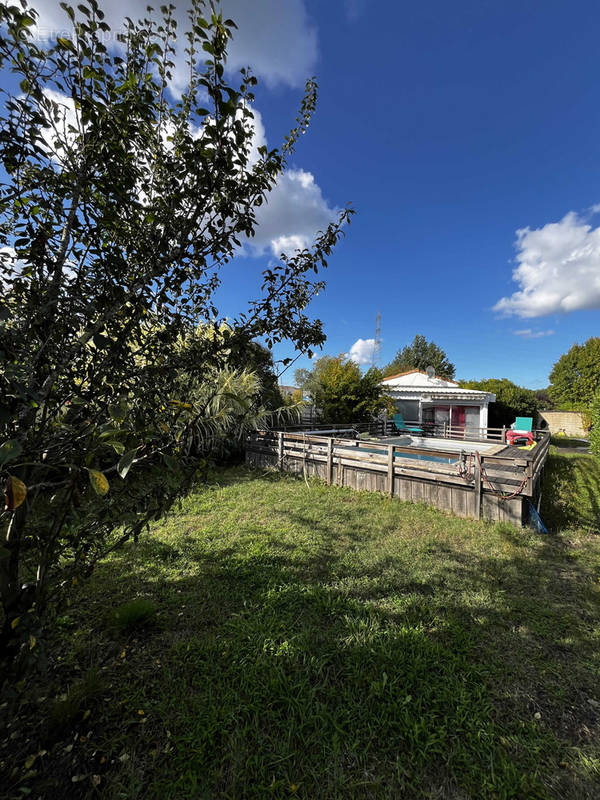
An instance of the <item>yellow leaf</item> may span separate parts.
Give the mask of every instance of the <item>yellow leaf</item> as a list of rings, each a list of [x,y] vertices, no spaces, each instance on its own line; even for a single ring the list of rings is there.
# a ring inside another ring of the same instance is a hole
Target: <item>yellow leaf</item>
[[[85,711],[83,716],[83,720],[87,719],[91,714],[91,710],[89,709]]]
[[[22,481],[14,476],[9,475],[5,483],[5,492],[4,496],[5,506],[5,510],[13,510],[20,506],[25,500],[27,493],[27,487]]]
[[[16,628],[20,621],[20,617],[17,617],[13,619],[11,623],[11,628],[14,630]]]
[[[32,635],[30,635],[29,640],[29,649],[32,650],[35,646],[36,642],[36,638]]]
[[[137,715],[144,716],[145,712],[141,709],[139,709],[137,713],[139,714]]]
[[[30,769],[33,765],[37,757],[37,754],[33,754],[35,755],[31,755],[26,759],[25,764],[25,769]]]
[[[101,471],[90,469],[88,469],[90,482],[94,490],[98,495],[103,496],[107,494],[109,490],[109,483],[105,475]]]

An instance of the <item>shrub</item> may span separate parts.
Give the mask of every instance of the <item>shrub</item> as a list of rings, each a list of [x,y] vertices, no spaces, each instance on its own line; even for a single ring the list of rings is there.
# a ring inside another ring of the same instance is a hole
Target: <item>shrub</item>
[[[5,78],[0,117],[0,497],[0,660],[19,668],[36,656],[45,612],[53,612],[105,554],[138,535],[151,520],[159,519],[204,471],[225,426],[251,415],[247,402],[223,388],[223,369],[230,384],[239,380],[240,365],[254,367],[266,390],[271,355],[254,342],[258,338],[269,348],[283,341],[306,353],[325,341],[321,322],[304,313],[311,299],[324,285],[318,277],[352,212],[346,208],[316,238],[313,245],[269,263],[261,272],[256,291],[238,305],[243,311],[224,326],[224,315],[216,305],[216,292],[227,275],[226,265],[256,232],[258,211],[283,174],[316,106],[316,81],[308,80],[295,125],[279,149],[255,148],[254,77],[245,69],[233,86],[225,79],[226,50],[236,25],[202,0],[188,0],[189,25],[180,38],[185,49],[187,86],[174,79],[177,27],[173,5],[163,5],[158,19],[129,20],[111,36],[99,0],[85,0],[74,9],[64,3],[65,25],[73,34],[43,43],[36,31],[36,13],[25,1],[0,4],[0,65]],[[122,44],[118,52],[104,44],[109,38]],[[276,381],[270,375],[271,395],[277,395]],[[208,335],[193,337],[200,324]]]

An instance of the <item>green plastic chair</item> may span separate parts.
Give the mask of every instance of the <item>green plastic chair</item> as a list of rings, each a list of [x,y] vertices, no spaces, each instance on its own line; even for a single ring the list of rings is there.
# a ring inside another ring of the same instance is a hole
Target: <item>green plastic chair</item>
[[[406,424],[401,413],[396,413],[392,418],[395,425],[398,430],[409,431],[415,433],[423,434],[423,429],[419,427],[411,426],[406,425]]]
[[[512,429],[516,431],[532,432],[533,422],[533,418],[527,417],[516,417],[514,424],[512,425]]]

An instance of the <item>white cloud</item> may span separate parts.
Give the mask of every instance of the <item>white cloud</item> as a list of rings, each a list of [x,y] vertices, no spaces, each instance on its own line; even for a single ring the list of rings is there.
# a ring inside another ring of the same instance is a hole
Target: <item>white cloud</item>
[[[296,87],[301,86],[314,70],[318,50],[316,30],[308,18],[304,0],[260,0],[222,0],[221,7],[225,18],[230,17],[236,22],[238,28],[228,50],[227,68],[231,73],[249,65],[268,86],[285,85]],[[69,20],[59,6],[58,0],[35,0],[33,5],[39,13],[38,32],[43,37],[54,38],[58,35],[70,35]],[[141,3],[137,0],[102,0],[100,6],[113,33],[122,30],[125,16],[135,20],[146,13],[146,3]],[[189,3],[175,0],[178,29],[182,34],[188,28],[187,12]],[[179,67],[176,72],[176,81],[183,87],[185,80],[183,49],[185,40],[181,39],[176,61]],[[106,42],[117,44],[115,35]]]
[[[221,5],[225,17],[232,17],[239,27],[229,48],[227,68],[232,71],[248,65],[270,86],[281,84],[299,86],[310,75],[317,57],[317,33],[307,17],[304,0],[258,0],[250,4],[245,0],[222,0]],[[338,209],[331,207],[325,199],[312,173],[299,168],[289,170],[283,174],[263,205],[257,211],[258,226],[255,237],[246,243],[245,252],[258,256],[270,253],[277,258],[283,251],[288,253],[310,246],[318,230],[323,230],[338,214]],[[34,4],[39,13],[38,34],[49,38],[70,35],[68,19],[59,7],[57,0],[39,0]],[[101,7],[114,33],[121,30],[125,15],[137,20],[144,10],[137,0],[103,0]],[[250,162],[258,160],[258,148],[267,142],[261,114],[254,108],[254,139]],[[72,99],[48,89],[45,94],[65,106],[63,120],[73,124],[75,117]],[[186,3],[178,2],[176,13],[179,32],[186,30]],[[185,83],[182,56],[177,56],[176,87],[181,90]],[[114,34],[107,44],[117,44]],[[55,155],[53,160],[60,161],[60,155]]]
[[[513,272],[513,279],[521,287],[515,293],[498,301],[494,307],[495,311],[526,318],[543,316],[551,313],[600,308],[600,227],[595,228],[574,212],[569,212],[562,220],[533,230],[529,228],[518,230],[516,244],[518,265]]]
[[[234,70],[250,65],[255,73],[263,78],[269,86],[283,84],[295,87],[302,86],[308,77],[312,76],[317,58],[318,47],[316,29],[309,21],[304,0],[273,0],[222,0],[221,5],[225,15],[234,19],[238,28],[230,47],[228,57],[228,68]]]
[[[366,339],[359,338],[352,346],[346,356],[360,365],[372,363],[376,345],[376,341],[374,338]]]
[[[257,211],[257,225],[255,237],[246,240],[242,253],[259,256],[269,252],[276,258],[283,252],[290,253],[310,246],[319,230],[324,230],[338,214],[338,209],[329,206],[312,174],[302,169],[291,169],[280,176],[273,190],[268,194],[265,202]],[[58,163],[63,162],[64,150],[57,141],[68,147],[72,142],[74,134],[68,127],[79,128],[79,122],[72,99],[54,90],[44,88],[44,95],[58,105],[57,119],[53,124],[53,128],[44,134],[49,157]],[[261,114],[257,109],[253,109],[253,119],[248,121],[248,125],[254,129],[250,155],[250,165],[259,159],[258,147],[268,144]],[[195,137],[203,133],[199,128],[192,131]],[[141,194],[140,201],[145,201]]]
[[[337,210],[329,206],[311,173],[301,169],[287,170],[280,178],[276,186],[267,198],[267,202],[258,209],[257,217],[258,225],[255,237],[249,241],[249,247],[253,255],[260,255],[270,250],[273,256],[278,257],[283,251],[288,253],[310,246],[318,230],[324,230],[337,215]]]
[[[552,335],[556,332],[553,329],[541,331],[535,331],[531,329],[524,329],[520,330],[515,330],[514,335],[529,339],[540,338]]]
[[[48,156],[58,163],[62,163],[66,149],[72,145],[77,135],[74,131],[80,131],[79,116],[76,111],[73,99],[53,89],[44,88],[43,93],[47,100],[57,105],[49,114],[44,106],[40,105],[38,109],[50,123],[51,127],[42,129],[42,136]]]
[[[22,269],[22,262],[18,261],[16,256],[16,252],[14,248],[9,246],[2,246],[0,249],[0,285],[4,291],[11,282],[12,277]]]

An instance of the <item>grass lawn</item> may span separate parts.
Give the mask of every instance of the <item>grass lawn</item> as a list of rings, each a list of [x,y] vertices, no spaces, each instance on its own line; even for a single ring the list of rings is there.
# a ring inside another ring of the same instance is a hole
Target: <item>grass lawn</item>
[[[598,630],[600,589],[599,468],[589,456],[552,455],[546,478],[542,514],[558,532],[546,536],[500,524],[470,522],[380,496],[238,468],[214,474],[210,486],[185,501],[180,512],[101,565],[52,635],[50,676],[20,687],[17,710],[0,748],[7,797],[202,798],[434,798],[449,800],[492,798],[600,798],[600,636]],[[117,607],[138,597],[134,606]]]

